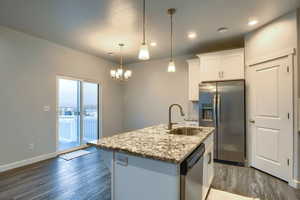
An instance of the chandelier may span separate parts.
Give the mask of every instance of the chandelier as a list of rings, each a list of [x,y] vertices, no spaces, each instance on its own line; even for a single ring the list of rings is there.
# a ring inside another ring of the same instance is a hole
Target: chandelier
[[[120,66],[116,69],[112,69],[110,72],[111,78],[119,81],[125,81],[129,79],[132,75],[132,71],[130,70],[124,70],[123,64],[123,60],[122,49],[124,46],[124,44],[119,44],[120,50]]]

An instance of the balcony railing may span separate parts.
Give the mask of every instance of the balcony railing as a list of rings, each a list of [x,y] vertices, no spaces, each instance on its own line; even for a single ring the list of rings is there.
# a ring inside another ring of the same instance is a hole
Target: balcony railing
[[[79,117],[76,115],[60,115],[59,118],[59,140],[63,142],[76,142],[80,140],[80,124]],[[98,130],[97,132],[98,126],[97,117],[95,116],[85,116],[83,119],[83,142],[94,140],[98,138]]]

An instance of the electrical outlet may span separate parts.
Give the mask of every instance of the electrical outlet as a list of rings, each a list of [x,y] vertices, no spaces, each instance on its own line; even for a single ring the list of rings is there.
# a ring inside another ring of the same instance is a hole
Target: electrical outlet
[[[35,145],[33,144],[29,144],[29,150],[33,151],[35,147]]]

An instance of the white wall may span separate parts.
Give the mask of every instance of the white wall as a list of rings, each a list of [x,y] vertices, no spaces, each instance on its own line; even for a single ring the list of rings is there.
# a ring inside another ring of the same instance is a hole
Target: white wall
[[[298,84],[298,98],[300,98],[300,71],[299,67],[300,63],[300,53],[298,52],[300,48],[300,7],[297,12],[298,19],[297,17],[298,23],[298,32],[297,36],[298,44],[297,52],[296,52],[298,56],[298,63],[297,61],[298,67],[298,80],[297,78]],[[298,104],[298,122],[297,126],[298,130],[298,135],[294,138],[298,138],[298,150],[296,155],[298,159],[298,163],[295,167],[297,170],[298,168],[298,173],[297,180],[300,181],[300,111],[299,113],[300,108],[300,104]]]
[[[269,55],[270,53],[274,52],[288,48],[294,47],[295,49],[297,46],[297,22],[296,12],[291,13],[277,19],[269,24],[262,27],[257,30],[250,33],[245,36],[245,49],[246,53],[245,56],[246,62],[254,58],[260,57],[265,55]]]
[[[2,27],[0,27],[0,125],[0,166],[18,161],[35,157],[41,155],[56,152],[56,75],[63,75],[90,79],[100,82],[102,87],[102,91],[103,135],[107,136],[122,131],[123,107],[123,93],[121,86],[109,78],[109,71],[112,64],[102,59],[79,52],[53,43]],[[50,105],[51,109],[50,112],[43,112],[43,105]],[[29,144],[35,144],[35,148],[33,151],[29,150]]]
[[[124,126],[125,130],[130,130],[163,123],[167,123],[168,119],[168,106],[174,103],[182,105],[186,114],[193,112],[189,111],[193,109],[188,100],[188,65],[186,61],[189,56],[175,57],[176,73],[168,73],[167,68],[169,59],[164,59],[154,60],[146,62],[136,63],[129,66],[133,71],[133,76],[131,80],[124,85]],[[173,117],[174,121],[183,119],[176,107],[173,112]]]
[[[246,63],[253,59],[274,54],[276,52],[284,50],[288,48],[298,48],[297,29],[297,12],[292,12],[275,20],[272,22],[262,27],[257,30],[250,33],[245,36],[245,55]],[[295,179],[298,177],[300,180],[300,162],[298,148],[299,140],[297,131],[295,131],[294,136],[294,150],[296,153],[294,156],[294,165]],[[297,55],[295,58],[295,77],[298,81],[297,74],[298,76],[297,70],[298,72]],[[297,86],[294,91],[295,95],[295,102],[297,102],[297,97],[299,96]],[[297,119],[297,114],[298,112],[296,107],[295,112],[295,119]],[[248,103],[248,110],[252,109]],[[295,124],[295,130],[299,127]],[[296,86],[300,84],[295,82]],[[248,149],[248,153],[252,150]],[[247,73],[248,68],[246,70],[246,77]],[[246,87],[249,87],[248,82]]]

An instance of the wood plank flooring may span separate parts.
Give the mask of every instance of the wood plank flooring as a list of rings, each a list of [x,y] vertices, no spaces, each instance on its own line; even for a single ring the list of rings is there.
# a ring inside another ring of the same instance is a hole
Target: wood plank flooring
[[[58,158],[52,159],[22,168],[0,174],[0,200],[110,200],[110,174],[108,170],[104,165],[99,151],[94,150],[94,153],[68,161]],[[287,185],[286,183],[266,174],[251,168],[237,167],[216,163],[215,168],[215,178],[212,187],[221,190],[245,196],[259,198],[262,200],[300,200],[300,191],[295,190]]]
[[[300,190],[296,190],[291,187],[285,182],[267,174],[252,168],[234,166],[215,163],[215,177],[212,184],[213,188],[249,197],[258,198],[262,200],[300,200]]]
[[[60,158],[56,158],[35,164],[30,166],[15,170],[6,173],[0,174],[0,200],[78,200],[110,200],[110,172],[105,168],[99,152],[95,151],[94,153],[74,159],[70,161],[66,161]]]

